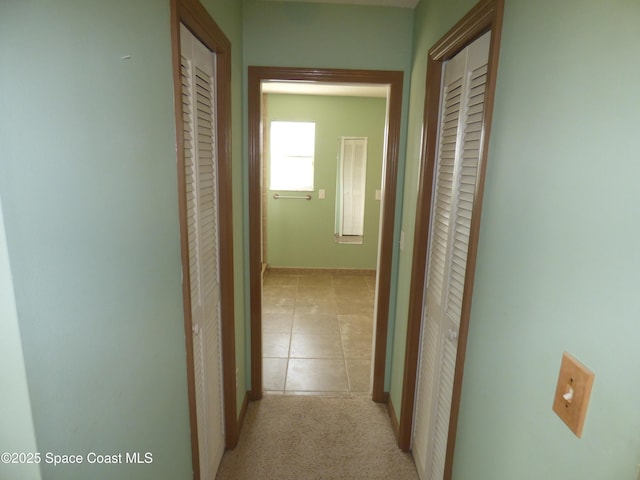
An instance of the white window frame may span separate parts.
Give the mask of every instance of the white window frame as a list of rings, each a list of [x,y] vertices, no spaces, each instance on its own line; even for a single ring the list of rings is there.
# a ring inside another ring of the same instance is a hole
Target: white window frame
[[[269,188],[273,191],[314,191],[315,122],[272,121],[270,125],[270,132],[269,141],[270,149]]]

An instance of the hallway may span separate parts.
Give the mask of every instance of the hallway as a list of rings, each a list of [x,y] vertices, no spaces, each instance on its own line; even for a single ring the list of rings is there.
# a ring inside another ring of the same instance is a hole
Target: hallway
[[[365,395],[370,392],[370,382],[373,330],[373,313],[375,286],[375,272],[325,272],[321,270],[289,271],[269,271],[263,283],[263,377],[265,393],[306,394],[346,394]]]

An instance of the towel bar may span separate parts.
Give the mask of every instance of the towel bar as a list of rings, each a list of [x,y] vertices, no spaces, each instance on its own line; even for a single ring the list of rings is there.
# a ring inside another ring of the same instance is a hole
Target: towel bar
[[[274,194],[273,197],[275,199],[300,199],[311,200],[312,196],[310,194],[303,196],[291,196],[276,194]]]

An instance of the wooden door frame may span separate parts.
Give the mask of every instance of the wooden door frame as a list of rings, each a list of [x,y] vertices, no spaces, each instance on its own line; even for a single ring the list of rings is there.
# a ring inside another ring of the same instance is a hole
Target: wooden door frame
[[[184,323],[187,359],[187,379],[191,433],[192,462],[195,480],[200,479],[198,429],[197,422],[191,304],[186,195],[181,76],[180,23],[184,24],[204,45],[216,55],[216,86],[217,90],[216,119],[219,214],[219,258],[221,338],[225,438],[226,448],[234,448],[238,440],[238,425],[236,409],[235,358],[235,333],[232,203],[231,134],[231,43],[198,0],[170,0],[173,71],[176,133],[181,256],[183,277],[183,295]]]
[[[504,0],[482,0],[428,51],[428,59],[424,113],[423,142],[422,146],[412,268],[401,409],[399,424],[399,446],[407,452],[411,447],[418,365],[426,281],[427,255],[435,168],[443,64],[488,30],[492,32],[489,56],[481,153],[479,160],[466,268],[459,335],[445,465],[444,479],[451,479],[465,358],[476,261],[489,139],[492,119],[502,22]]]
[[[378,289],[376,315],[376,333],[374,349],[372,399],[381,403],[387,402],[388,393],[384,391],[384,382],[387,342],[391,274],[396,198],[402,100],[403,71],[328,69],[249,66],[248,71],[249,211],[249,252],[251,331],[251,400],[259,400],[262,396],[262,331],[261,210],[262,132],[261,103],[261,82],[269,80],[389,85],[388,114],[385,129],[387,150],[383,163],[383,185],[384,199],[381,224],[380,255],[378,262]]]

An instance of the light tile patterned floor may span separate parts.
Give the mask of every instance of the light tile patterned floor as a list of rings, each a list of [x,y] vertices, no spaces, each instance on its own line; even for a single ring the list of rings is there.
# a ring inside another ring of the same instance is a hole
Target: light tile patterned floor
[[[269,272],[263,285],[263,380],[265,392],[293,394],[322,394],[329,393],[352,394],[365,394],[369,392],[373,334],[373,317],[375,276],[316,271],[312,273],[291,273]]]

